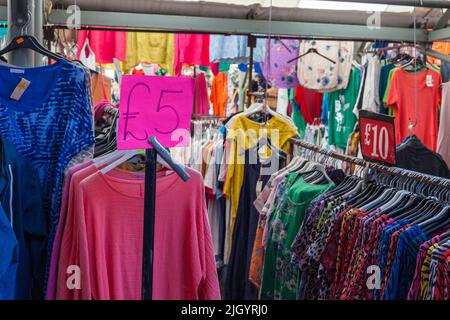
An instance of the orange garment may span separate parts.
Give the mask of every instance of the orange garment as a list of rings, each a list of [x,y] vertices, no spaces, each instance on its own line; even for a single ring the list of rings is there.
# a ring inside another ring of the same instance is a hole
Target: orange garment
[[[105,100],[111,101],[112,97],[111,96],[111,79],[105,76],[103,76],[104,82],[102,85],[101,74],[94,74],[91,79],[92,79],[92,89],[93,101],[94,105],[95,105]],[[103,88],[104,85],[104,90]]]
[[[255,240],[254,242],[251,260],[249,275],[249,281],[258,289],[260,289],[262,283],[262,279],[264,262],[264,250],[265,248],[263,244],[263,239],[264,227],[258,226],[256,232]]]
[[[438,124],[438,110],[441,100],[441,79],[440,75],[437,71],[430,69],[414,73],[410,73],[400,68],[394,74],[392,79],[387,101],[387,106],[394,109],[396,138],[396,144],[400,144],[405,138],[413,133],[431,150],[435,152],[437,148]],[[415,84],[417,84],[417,116],[415,105]],[[427,86],[427,79],[432,80],[432,85]],[[416,125],[410,132],[409,124]]]
[[[448,42],[433,42],[432,46],[432,50],[446,55],[450,54],[450,43]],[[432,57],[428,57],[428,60],[433,64],[440,66],[440,60]]]
[[[211,88],[210,100],[213,106],[213,111],[215,115],[222,116],[226,116],[226,109],[228,98],[227,72],[220,72],[213,78]]]

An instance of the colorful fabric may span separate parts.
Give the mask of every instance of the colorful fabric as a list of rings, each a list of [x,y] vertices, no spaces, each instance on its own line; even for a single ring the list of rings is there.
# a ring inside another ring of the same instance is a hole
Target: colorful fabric
[[[74,204],[75,210],[68,209],[75,215],[69,219],[75,223],[67,226],[74,228],[73,238],[69,238],[64,234],[59,263],[56,299],[119,300],[141,300],[141,295],[143,214],[144,210],[144,178],[133,173],[115,169],[106,175],[97,172],[82,181],[74,190],[78,201]],[[167,250],[155,250],[154,263],[153,300],[220,300],[220,292],[210,228],[208,221],[203,177],[196,170],[187,169],[191,179],[184,183],[176,173],[161,172],[158,178],[156,196],[155,248],[165,247]],[[81,269],[81,289],[72,290],[66,286],[67,276],[66,270],[69,265],[78,265]],[[173,211],[173,200],[176,194],[178,211]],[[109,196],[113,191],[114,197]]]
[[[421,280],[421,273],[423,262],[424,264],[425,257],[429,247],[436,244],[440,241],[440,237],[438,236],[433,238],[420,245],[419,251],[416,258],[416,264],[415,271],[411,285],[407,296],[407,300],[418,300],[420,292]]]
[[[38,173],[43,195],[43,209],[49,221],[48,253],[52,251],[52,247],[60,212],[62,190],[64,179],[64,173],[69,164],[77,160],[77,156],[84,154],[83,161],[92,156],[92,152],[85,152],[91,149],[94,144],[93,121],[93,109],[91,103],[91,88],[87,85],[85,70],[75,64],[61,60],[54,64],[46,66],[26,69],[17,67],[0,66],[0,73],[2,81],[0,88],[0,133],[14,144],[18,152],[31,162]],[[23,77],[31,83],[18,102],[10,98],[11,93]],[[20,70],[19,74],[12,70]]]
[[[353,111],[360,92],[361,72],[358,68],[353,68],[350,77],[347,89],[335,91],[328,94],[329,120],[328,141],[330,145],[335,145],[344,151],[347,144],[348,138],[352,132],[357,121],[357,118]]]
[[[411,135],[411,130],[410,125],[415,125],[412,131],[422,142],[426,146],[432,151],[436,151],[437,147],[438,129],[438,108],[441,102],[441,91],[440,93],[441,79],[440,74],[434,70],[429,69],[422,71],[411,73],[399,68],[397,72],[393,75],[387,101],[387,105],[394,110],[396,135],[396,144],[400,144],[407,136]],[[417,94],[414,92],[417,87]],[[417,110],[415,108],[417,102]]]
[[[289,191],[278,211],[272,217],[270,223],[269,237],[266,249],[264,262],[263,281],[261,291],[261,295],[262,299],[273,299],[278,300],[287,299],[291,300],[297,298],[297,289],[300,278],[299,268],[291,263],[291,258],[292,254],[291,247],[293,242],[302,223],[308,206],[313,199],[335,185],[331,183],[323,185],[316,185],[305,182],[299,173],[293,173],[288,176]]]
[[[142,62],[146,62],[152,64],[157,64],[168,71],[172,76],[174,71],[174,34],[162,33],[127,32],[126,42],[126,59],[124,65],[124,69],[126,73],[133,69],[134,67]]]
[[[183,64],[195,65],[202,66],[209,66],[210,64],[209,52],[210,42],[210,35],[206,34],[175,34],[174,45],[175,45],[174,56],[174,73],[176,76],[180,76]]]
[[[269,62],[269,57],[267,54],[264,62],[261,66],[263,74],[271,86],[278,88],[293,88],[299,85],[297,77],[297,61],[295,60],[289,63],[290,60],[298,57],[300,41],[299,40],[279,39],[271,39],[270,46],[268,41],[266,46],[270,47],[270,63]],[[267,47],[266,50],[269,50]]]
[[[413,225],[412,227],[402,232],[399,236],[396,252],[387,286],[384,292],[384,299],[389,300],[405,300],[414,275],[415,259],[417,255],[420,244],[412,245],[413,240],[418,238],[419,242],[422,243],[428,240],[427,236],[423,232],[418,225]]]
[[[327,92],[340,89],[345,89],[349,80],[353,56],[353,42],[335,42],[311,40],[303,40],[300,46],[299,55],[307,54],[298,60],[297,73],[300,84],[305,88]],[[313,53],[305,54],[311,49],[315,49],[319,54]],[[320,54],[327,58],[321,57]]]
[[[107,31],[85,30],[78,30],[78,48],[83,48],[86,41],[89,41],[89,46],[95,55],[96,63],[106,64],[113,63],[115,58],[121,61],[125,61],[127,50],[127,33],[119,31]],[[79,59],[82,54],[81,49],[77,53],[77,59]]]
[[[296,86],[294,95],[295,101],[301,108],[302,115],[305,120],[307,124],[320,124],[321,120],[322,110],[322,104],[323,94],[319,92],[304,88],[301,86]]]
[[[248,37],[244,36],[230,35],[232,36],[216,35],[210,35],[210,58],[211,62],[230,62],[238,64],[241,63],[247,63],[249,58],[250,50],[247,44]],[[261,39],[257,39],[257,44],[254,50],[254,62],[263,62],[266,56],[265,52],[266,47],[265,40]]]

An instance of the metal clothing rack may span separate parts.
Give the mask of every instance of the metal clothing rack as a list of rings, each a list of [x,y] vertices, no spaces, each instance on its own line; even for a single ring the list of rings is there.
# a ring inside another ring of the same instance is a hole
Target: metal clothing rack
[[[216,115],[209,115],[197,114],[193,114],[192,116],[192,120],[224,120],[228,117]]]
[[[416,172],[396,167],[390,167],[351,156],[340,154],[330,150],[326,150],[312,144],[303,141],[298,138],[291,138],[290,141],[293,144],[320,154],[342,161],[360,166],[365,168],[369,168],[382,173],[394,176],[406,178],[432,185],[439,186],[450,190],[450,179],[447,179]]]

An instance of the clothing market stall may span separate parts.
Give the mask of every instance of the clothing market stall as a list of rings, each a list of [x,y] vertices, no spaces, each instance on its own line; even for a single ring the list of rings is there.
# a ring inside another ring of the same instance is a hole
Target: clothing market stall
[[[12,177],[21,183],[25,173],[34,191],[42,188],[44,202],[35,198],[28,206],[42,207],[34,228],[29,226],[25,210],[18,225],[13,224],[13,200],[9,220],[2,223],[20,230],[21,240],[10,234],[11,252],[24,245],[26,232],[32,234],[33,248],[19,267],[18,274],[30,265],[22,294],[7,293],[16,298],[32,298],[70,299],[293,299],[448,299],[446,268],[449,249],[450,143],[445,137],[450,132],[444,122],[449,117],[450,89],[442,79],[450,59],[450,54],[435,44],[450,40],[450,1],[365,0],[367,10],[348,5],[336,10],[331,0],[326,10],[307,1],[211,1],[75,1],[45,1],[42,34],[27,30],[28,24],[19,24],[11,45],[21,53],[27,43],[40,53],[10,60],[13,65],[40,67],[43,55],[56,62],[42,67],[50,76],[42,79],[35,70],[1,64],[6,93],[20,80],[26,88],[42,80],[42,90],[32,89],[38,97],[47,89],[49,96],[42,99],[42,113],[37,118],[33,112],[11,116],[12,108],[22,104],[6,102],[0,129],[3,149],[13,159],[2,168],[12,188],[3,198],[24,200],[24,195],[13,190]],[[117,136],[120,96],[112,87],[121,81],[122,71],[132,75],[183,76],[195,78],[194,108],[189,146],[155,152],[117,151]],[[361,133],[358,123],[358,110],[369,110],[395,117],[398,168],[362,160],[358,149]],[[366,287],[365,269],[377,264],[381,273],[380,286]],[[67,265],[78,265],[87,272],[72,284],[77,290],[67,285]],[[154,49],[148,56],[129,59],[144,43]],[[56,138],[53,144],[30,132],[30,127]],[[64,101],[68,114],[59,115],[59,101]],[[91,92],[95,85],[100,93],[96,103]],[[142,216],[127,216],[125,213],[144,211]],[[110,80],[102,73],[115,68]],[[0,17],[4,6],[11,1],[0,1]],[[31,81],[19,77],[28,73]],[[431,110],[420,109],[426,102]],[[13,15],[8,24],[17,24]],[[105,49],[104,43],[116,44]]]

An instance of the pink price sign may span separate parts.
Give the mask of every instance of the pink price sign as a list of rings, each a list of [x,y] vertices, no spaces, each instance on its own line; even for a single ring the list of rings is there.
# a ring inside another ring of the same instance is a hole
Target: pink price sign
[[[194,79],[185,77],[148,76],[126,75],[122,77],[118,140],[118,150],[144,149],[151,148],[147,141],[154,134],[163,147],[188,146],[190,142],[190,134],[180,134],[180,132],[190,132],[190,122],[192,114],[193,102]]]

